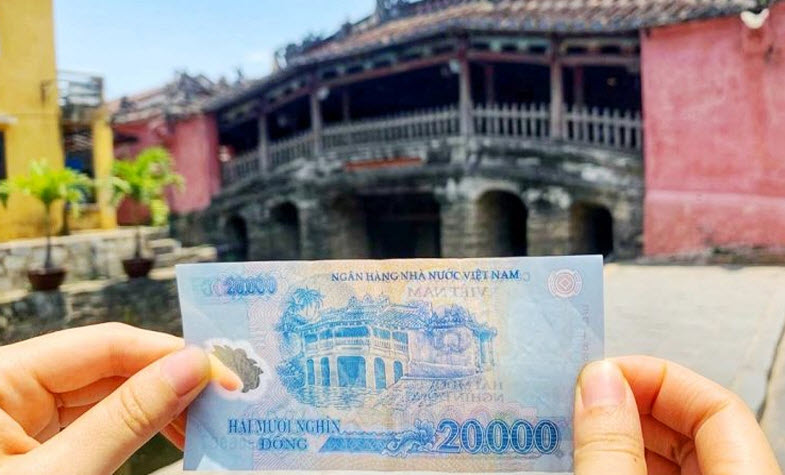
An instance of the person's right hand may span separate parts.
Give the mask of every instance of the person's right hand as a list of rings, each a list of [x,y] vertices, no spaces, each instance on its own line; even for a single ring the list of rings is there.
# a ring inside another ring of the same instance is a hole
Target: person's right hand
[[[781,473],[769,444],[752,413],[740,398],[721,386],[675,363],[650,357],[630,356],[592,363],[586,366],[579,377],[575,400],[574,457],[576,475],[640,474],[669,474],[700,475],[728,474],[773,475]]]

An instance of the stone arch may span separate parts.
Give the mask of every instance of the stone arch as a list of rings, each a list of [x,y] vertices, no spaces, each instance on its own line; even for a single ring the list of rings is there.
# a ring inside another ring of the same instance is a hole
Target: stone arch
[[[241,216],[236,213],[226,221],[224,227],[226,239],[226,244],[220,248],[221,260],[226,261],[244,261],[249,259],[249,242],[247,221]]]
[[[570,206],[570,215],[569,228],[571,253],[580,254],[601,254],[606,258],[614,252],[614,243],[613,216],[608,208],[599,204],[579,201]]]
[[[519,196],[511,192],[494,190],[483,193],[477,200],[477,225],[475,231],[478,235],[479,247],[479,255],[488,257],[525,256],[528,250],[527,231],[528,210]]]
[[[362,200],[366,222],[367,242],[370,258],[421,258],[441,256],[441,226],[440,205],[433,193],[414,192],[363,196]]]
[[[271,257],[277,260],[290,260],[299,259],[301,250],[300,220],[299,211],[296,205],[290,201],[286,201],[273,206],[270,211],[270,241]]]

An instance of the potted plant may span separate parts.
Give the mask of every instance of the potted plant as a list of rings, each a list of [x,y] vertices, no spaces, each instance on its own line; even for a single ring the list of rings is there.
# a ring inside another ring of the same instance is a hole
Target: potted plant
[[[44,264],[42,268],[28,270],[28,278],[34,290],[44,291],[57,289],[65,279],[66,272],[64,268],[55,266],[52,259],[51,226],[51,214],[53,205],[58,201],[62,201],[69,206],[72,213],[78,215],[85,196],[94,185],[92,180],[86,175],[67,168],[54,168],[43,161],[35,161],[30,164],[29,174],[15,177],[0,183],[0,202],[7,207],[9,195],[16,191],[38,199],[43,205],[45,210],[44,223],[46,234],[46,248]]]
[[[183,186],[183,177],[172,170],[172,158],[166,149],[159,147],[151,147],[140,152],[134,160],[118,160],[114,162],[111,180],[112,191],[112,203],[116,206],[126,197],[149,209],[151,225],[161,225],[167,222],[169,211],[164,194],[167,187],[171,185]],[[122,260],[123,267],[127,275],[131,278],[144,277],[148,275],[154,265],[154,259],[142,256],[141,220],[134,207],[134,215],[132,219],[136,227],[135,238],[135,249],[133,257]]]

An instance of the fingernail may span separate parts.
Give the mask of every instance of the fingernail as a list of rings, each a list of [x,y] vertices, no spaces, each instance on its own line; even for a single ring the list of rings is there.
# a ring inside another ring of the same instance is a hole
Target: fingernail
[[[161,360],[161,371],[164,378],[171,386],[178,396],[182,396],[192,391],[208,378],[209,374],[209,363],[206,355],[204,351],[195,347],[187,347],[167,356]]]
[[[607,406],[617,406],[622,404],[625,398],[625,383],[622,373],[616,365],[608,361],[599,361],[591,363],[584,368],[580,376],[580,388],[582,401],[585,408],[589,408]]]

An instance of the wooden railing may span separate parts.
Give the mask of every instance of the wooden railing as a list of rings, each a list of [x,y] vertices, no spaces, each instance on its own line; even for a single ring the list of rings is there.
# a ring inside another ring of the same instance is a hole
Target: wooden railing
[[[225,184],[232,183],[239,181],[246,177],[255,176],[259,171],[259,155],[257,150],[252,150],[234,157],[229,161],[222,164],[222,176]]]
[[[624,111],[582,107],[584,108],[567,108],[564,113],[563,134],[564,140],[611,147],[626,150],[642,150],[642,122],[640,112]]]
[[[437,109],[404,113],[389,117],[373,119],[326,127],[323,131],[323,145],[325,151],[338,150],[343,148],[382,144],[392,142],[413,141],[459,135],[459,115],[457,107],[447,107]]]
[[[479,105],[473,110],[474,132],[477,136],[523,138],[550,138],[549,123],[550,119],[549,106],[545,104],[508,104],[504,105],[493,104],[489,105]]]
[[[350,155],[354,149],[420,142],[461,136],[460,112],[456,106],[406,113],[393,116],[352,122],[325,127],[318,138],[310,130],[266,145],[266,157],[259,157],[255,151],[244,154],[223,165],[224,183],[232,183],[265,170],[272,170],[298,159],[315,159],[316,150],[321,150],[321,158]],[[638,152],[642,149],[642,120],[639,112],[592,108],[568,108],[563,111],[558,137],[560,141],[612,148],[625,151]],[[481,138],[536,140],[551,140],[554,136],[551,130],[550,107],[546,104],[493,104],[475,106],[471,112],[469,135]]]
[[[312,131],[306,131],[288,138],[270,144],[268,150],[270,165],[274,168],[299,158],[309,158],[313,156],[314,144],[314,139]]]

